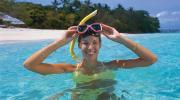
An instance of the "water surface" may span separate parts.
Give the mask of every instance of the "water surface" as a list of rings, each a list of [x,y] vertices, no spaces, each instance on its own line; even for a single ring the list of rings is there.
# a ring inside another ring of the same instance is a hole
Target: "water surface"
[[[172,34],[174,33],[164,34],[160,34],[147,34],[129,35],[128,37],[139,43],[157,55],[158,59],[157,63],[154,64],[148,67],[141,68],[127,69],[120,69],[114,72],[117,74],[115,79],[119,82],[115,86],[115,92],[117,96],[124,97],[128,100],[160,100],[158,99],[167,100],[179,100],[180,98],[180,51],[179,53],[180,47],[179,45],[180,41],[180,33]],[[64,90],[74,88],[75,84],[72,79],[72,75],[71,73],[52,75],[43,76],[33,72],[26,70],[22,65],[23,61],[32,54],[36,51],[45,46],[51,43],[54,40],[40,40],[38,41],[5,41],[0,43],[0,100],[35,100],[46,99],[55,94],[63,91]],[[114,59],[123,59],[136,58],[137,56],[129,50],[122,45],[111,41],[103,37],[101,52],[100,50],[99,59],[101,61],[108,61]],[[75,64],[76,62],[73,61],[69,53],[69,44],[59,49],[47,58],[44,62],[58,63],[63,62]],[[66,100],[70,98],[70,92],[66,92],[60,99],[62,100]],[[75,50],[77,55],[81,56],[80,50],[76,46]]]

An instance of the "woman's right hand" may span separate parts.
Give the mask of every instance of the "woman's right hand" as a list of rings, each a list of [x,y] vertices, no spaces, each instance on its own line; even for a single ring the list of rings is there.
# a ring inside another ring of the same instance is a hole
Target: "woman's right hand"
[[[76,34],[77,30],[77,26],[73,26],[69,27],[65,34],[64,41],[65,39],[66,43],[68,43],[74,39],[76,37],[77,37],[78,34]]]
[[[118,43],[121,39],[123,37],[121,33],[120,33],[114,28],[110,26],[104,24],[100,24],[102,25],[102,34],[104,35],[109,39],[113,41],[117,41],[116,42],[118,41]]]

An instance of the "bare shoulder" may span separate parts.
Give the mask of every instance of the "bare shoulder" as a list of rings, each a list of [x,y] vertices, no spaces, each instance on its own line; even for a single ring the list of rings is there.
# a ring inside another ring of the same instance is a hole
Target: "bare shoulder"
[[[108,61],[106,62],[101,62],[103,65],[104,66],[109,69],[112,69],[117,68],[113,66],[113,62],[112,61]]]

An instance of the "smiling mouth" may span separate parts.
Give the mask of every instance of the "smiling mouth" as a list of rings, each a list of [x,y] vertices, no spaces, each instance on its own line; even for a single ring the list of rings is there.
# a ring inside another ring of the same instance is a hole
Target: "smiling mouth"
[[[96,53],[88,53],[88,55],[94,55]]]
[[[87,52],[88,55],[95,55],[96,53],[96,51],[90,51],[92,52]]]

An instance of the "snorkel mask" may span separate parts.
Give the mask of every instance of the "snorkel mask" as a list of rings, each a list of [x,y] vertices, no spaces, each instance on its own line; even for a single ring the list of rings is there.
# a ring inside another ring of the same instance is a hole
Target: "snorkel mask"
[[[88,26],[89,25],[83,26],[85,23],[87,21],[93,17],[97,14],[97,10],[94,11],[85,17],[81,20],[78,26],[77,31],[80,31],[78,32],[82,34],[90,28],[94,31],[100,31],[96,29],[98,26],[92,24]],[[75,45],[75,41],[76,41],[78,36],[77,36],[71,41],[70,46],[70,52],[71,56],[73,59],[73,60],[77,61],[77,57],[74,52],[74,50],[73,50]],[[101,29],[102,31],[102,28],[100,24]]]
[[[92,30],[92,31],[97,33],[102,31],[102,27],[100,23],[94,23],[90,25],[78,25],[77,28],[77,33],[80,35],[86,33],[86,31],[91,30]]]

